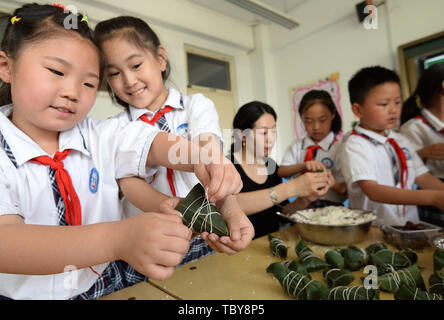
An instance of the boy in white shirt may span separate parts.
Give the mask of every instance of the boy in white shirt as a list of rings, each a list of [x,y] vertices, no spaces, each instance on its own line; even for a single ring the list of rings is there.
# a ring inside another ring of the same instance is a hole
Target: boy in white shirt
[[[391,130],[397,125],[401,112],[400,78],[393,71],[377,66],[365,68],[356,73],[349,82],[348,86],[353,112],[360,122],[343,141],[341,148],[341,168],[347,187],[350,203],[350,207],[360,209],[373,211],[378,217],[376,223],[381,224],[404,224],[409,220],[418,221],[417,205],[432,205],[444,210],[444,183],[431,175],[408,141],[399,134]],[[415,183],[424,190],[412,190]]]

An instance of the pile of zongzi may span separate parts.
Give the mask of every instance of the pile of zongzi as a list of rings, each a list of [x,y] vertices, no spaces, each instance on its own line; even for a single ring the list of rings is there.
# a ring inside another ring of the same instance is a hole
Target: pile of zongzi
[[[267,268],[267,272],[272,273],[279,281],[284,290],[293,297],[297,299],[317,300],[321,299],[338,300],[379,300],[380,290],[385,292],[394,293],[395,299],[431,300],[442,300],[444,293],[444,252],[436,250],[433,256],[434,272],[429,279],[429,286],[430,292],[426,292],[426,287],[419,268],[416,264],[418,257],[414,251],[407,249],[396,251],[389,250],[383,242],[375,242],[364,249],[351,245],[346,248],[336,248],[328,250],[325,254],[325,261],[316,255],[304,240],[299,240],[294,248],[299,259],[273,263]],[[368,285],[365,277],[361,278],[364,284],[363,286],[350,286],[356,278],[352,272],[364,268],[364,272],[368,272],[365,267],[370,265],[374,266],[377,280]],[[283,241],[275,237],[269,236],[271,253],[280,258],[287,258],[287,247]],[[312,279],[309,272],[322,271],[326,284]]]

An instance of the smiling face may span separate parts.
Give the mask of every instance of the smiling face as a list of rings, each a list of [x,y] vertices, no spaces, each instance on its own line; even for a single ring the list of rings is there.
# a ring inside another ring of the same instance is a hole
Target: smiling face
[[[4,82],[10,83],[13,106],[12,122],[25,133],[34,138],[50,133],[54,134],[71,128],[84,119],[94,104],[99,83],[99,57],[97,49],[90,41],[70,32],[65,32],[64,34],[56,37],[50,38],[36,45],[29,44],[24,46],[16,59],[9,58],[2,51],[1,58],[1,77]]]
[[[105,56],[106,64],[106,74],[108,83],[116,95],[122,100],[132,106],[138,108],[146,108],[154,111],[162,106],[168,96],[168,92],[164,85],[162,77],[162,73],[166,68],[166,54],[164,49],[160,45],[155,55],[151,50],[140,48],[129,42],[120,36],[117,36],[103,42],[101,46]]]
[[[402,105],[402,101],[399,84],[392,82],[387,82],[374,87],[370,90],[365,99],[363,104],[354,103],[352,106],[353,113],[360,119],[360,126],[364,128],[375,132],[382,135],[385,135],[385,130],[395,128],[401,115]]]
[[[319,142],[327,136],[331,130],[332,122],[335,116],[324,104],[320,103],[316,103],[311,106],[304,109],[301,118],[307,133],[315,143]]]

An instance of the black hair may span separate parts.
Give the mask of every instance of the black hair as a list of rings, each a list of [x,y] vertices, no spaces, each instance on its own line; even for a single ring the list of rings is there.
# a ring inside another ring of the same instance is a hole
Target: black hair
[[[149,50],[153,55],[157,56],[157,50],[161,44],[157,35],[146,22],[138,18],[130,16],[121,16],[113,18],[98,23],[94,31],[96,39],[100,47],[104,42],[118,36],[123,37],[132,44],[143,50]],[[119,104],[128,108],[128,104],[115,95],[113,93],[111,87],[107,84],[107,89],[112,99]],[[164,82],[168,79],[171,69],[169,62],[167,58],[166,65],[166,69],[162,73],[162,78]]]
[[[334,116],[331,126],[331,130],[334,134],[338,134],[342,129],[342,120],[339,114],[336,106],[329,92],[322,90],[311,90],[305,93],[300,102],[298,111],[301,116],[305,110],[317,103],[321,104],[328,108],[329,110]]]
[[[398,75],[393,71],[380,66],[374,66],[370,67],[367,67],[360,70],[349,80],[348,84],[348,88],[350,99],[351,104],[357,103],[362,105],[371,89],[379,85],[392,82],[400,85],[400,80]]]
[[[252,101],[241,106],[238,110],[233,120],[233,129],[234,131],[238,130],[242,131],[248,129],[253,129],[256,121],[263,115],[267,113],[272,115],[276,122],[277,118],[276,113],[273,108],[269,105],[265,103],[258,101]],[[241,141],[238,141],[241,139],[238,134],[234,133],[234,142],[231,146],[231,153],[238,151],[240,149],[235,147],[241,145]]]
[[[5,52],[7,56],[13,59],[17,59],[24,47],[52,37],[61,36],[63,31],[74,31],[82,37],[89,40],[95,45],[93,32],[89,27],[87,22],[81,20],[85,17],[77,12],[76,16],[78,24],[69,29],[65,28],[67,18],[72,19],[73,12],[65,12],[63,8],[53,5],[42,5],[35,3],[30,4],[26,4],[15,10],[13,14],[8,18],[8,24],[5,30],[1,46],[1,50]],[[10,84],[1,81],[0,88],[0,105],[12,103]],[[102,80],[104,67],[104,59],[96,45],[99,57],[100,69],[100,81]],[[10,20],[15,16],[14,23]]]
[[[422,75],[419,80],[416,88],[413,94],[404,102],[401,115],[401,124],[402,124],[421,114],[421,108],[429,108],[436,104],[439,100],[440,96],[444,94],[442,83],[444,82],[444,62],[440,62],[432,65]]]

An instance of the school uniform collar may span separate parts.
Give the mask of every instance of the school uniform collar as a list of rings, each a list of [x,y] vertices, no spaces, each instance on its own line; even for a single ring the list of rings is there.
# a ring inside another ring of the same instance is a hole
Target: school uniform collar
[[[0,108],[0,131],[9,146],[18,166],[20,166],[26,162],[36,157],[43,156],[53,156],[47,154],[44,150],[27,135],[15,126],[8,118],[12,111],[12,105],[6,105],[1,107]],[[70,149],[76,150],[81,152],[87,156],[91,156],[90,152],[87,150],[83,136],[78,126],[77,125],[69,130],[60,133],[59,138],[59,151]]]
[[[162,108],[167,105],[171,106],[175,109],[184,109],[182,96],[180,92],[173,88],[169,88],[168,91],[168,96],[165,102],[162,107]],[[144,115],[145,114],[147,115],[148,119],[151,119],[155,114],[158,110],[154,111],[149,110],[146,108],[141,108],[143,109],[136,108],[130,105],[128,110],[130,117],[131,121],[134,121],[140,118],[140,116]]]
[[[335,138],[335,136],[333,132],[331,130],[330,133],[319,142],[318,144],[321,148],[324,151],[328,151],[332,144]],[[303,146],[302,144],[303,149],[306,149],[311,146],[316,145],[316,144],[308,135],[304,137],[303,142]]]
[[[358,125],[353,129],[357,132],[366,136],[370,138],[372,142],[376,142],[378,143],[385,144],[386,143],[388,138],[392,138],[396,140],[392,130],[385,130],[386,136],[383,136],[374,132],[370,130],[364,129]]]
[[[444,129],[444,123],[439,120],[441,119],[439,119],[428,110],[426,109],[422,109],[421,112],[422,115],[426,120],[435,130],[439,132],[440,130]]]

